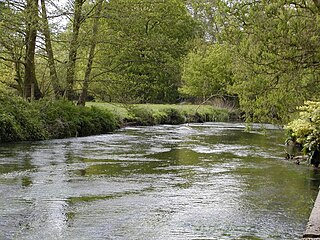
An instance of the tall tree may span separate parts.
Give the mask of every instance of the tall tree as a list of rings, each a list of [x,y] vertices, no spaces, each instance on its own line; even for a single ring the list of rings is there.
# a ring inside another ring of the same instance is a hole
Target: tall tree
[[[65,97],[70,100],[74,98],[73,94],[74,94],[73,86],[74,86],[75,71],[77,56],[77,54],[79,46],[79,31],[84,18],[82,15],[82,8],[86,0],[74,0],[74,13],[72,23],[72,30],[70,43],[69,48],[69,55],[67,65],[66,86]]]
[[[86,69],[81,93],[78,101],[78,105],[80,105],[84,106],[85,104],[88,93],[89,83],[94,59],[97,41],[99,26],[99,22],[102,9],[103,1],[104,0],[97,0],[96,7],[94,8],[96,8],[92,25],[92,31],[90,48],[88,56],[88,60]]]
[[[190,52],[184,60],[182,78],[183,84],[180,90],[182,93],[190,97],[199,99],[205,102],[215,97],[224,97],[227,93],[228,86],[232,85],[232,80],[233,78],[232,73],[231,52],[227,44],[215,44],[210,46],[203,45]]]
[[[187,43],[194,37],[195,33],[196,24],[192,17],[189,13],[183,1],[170,0],[166,1],[134,0],[125,1],[123,0],[112,0],[107,4],[108,12],[105,21],[105,25],[108,30],[104,29],[105,33],[110,33],[104,37],[104,44],[100,45],[98,54],[100,66],[105,69],[105,74],[99,77],[105,81],[96,88],[108,88],[109,94],[113,96],[117,101],[148,102],[173,102],[177,100],[179,96],[178,89],[181,83],[181,74],[180,61],[189,49]]]
[[[24,84],[24,94],[25,98],[30,99],[34,98],[37,99],[41,98],[42,94],[41,93],[36,79],[35,64],[35,53],[37,33],[38,23],[38,0],[27,0],[26,5],[26,18],[25,47],[26,51],[25,56],[25,61]]]
[[[5,66],[13,72],[11,80],[8,76],[4,79],[3,74],[2,77],[1,82],[5,83],[5,84],[18,90],[19,94],[23,97],[24,87],[23,69],[24,63],[24,58],[25,50],[24,52],[25,40],[25,28],[24,24],[25,20],[23,16],[24,5],[22,4],[16,5],[16,3],[6,1],[1,3],[0,26],[0,59]]]
[[[41,0],[42,20],[42,32],[44,36],[46,53],[47,53],[48,62],[50,73],[51,83],[56,97],[60,97],[62,92],[62,91],[59,85],[58,76],[55,64],[53,49],[52,45],[51,34],[49,26],[47,12],[45,0]]]
[[[285,122],[289,120],[290,114],[296,111],[296,107],[302,104],[304,100],[314,100],[318,99],[320,63],[320,37],[319,12],[312,0],[303,1],[297,0],[292,1],[280,0],[275,2],[266,0],[258,1],[231,1],[224,6],[224,14],[221,18],[221,25],[223,29],[222,38],[235,48],[233,69],[235,81],[231,91],[239,95],[241,107],[246,113],[247,119],[254,121],[270,121]]]

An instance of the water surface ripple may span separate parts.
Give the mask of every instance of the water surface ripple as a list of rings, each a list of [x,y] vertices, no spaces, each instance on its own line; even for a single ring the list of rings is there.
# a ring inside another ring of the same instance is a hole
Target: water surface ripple
[[[207,239],[299,239],[304,230],[316,195],[320,177],[318,172],[307,166],[298,166],[283,159],[283,132],[272,125],[254,125],[251,132],[244,132],[244,124],[232,123],[207,123],[203,124],[188,124],[175,126],[129,127],[112,134],[82,138],[46,141],[33,143],[9,144],[0,146],[0,239],[71,239],[111,239],[128,240],[149,239],[164,240]]]

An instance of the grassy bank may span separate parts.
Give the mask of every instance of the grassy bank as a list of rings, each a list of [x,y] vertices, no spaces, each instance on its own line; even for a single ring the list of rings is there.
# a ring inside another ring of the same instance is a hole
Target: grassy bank
[[[228,121],[233,114],[231,110],[214,108],[212,106],[180,105],[162,105],[146,104],[132,105],[101,103],[88,103],[88,107],[79,107],[70,102],[61,100],[55,101],[42,100],[29,103],[21,98],[2,93],[0,93],[0,142],[33,141],[39,140],[86,136],[91,135],[96,135],[111,132],[122,126],[132,125],[136,125],[179,124],[191,122]]]
[[[0,142],[34,141],[38,140],[64,138],[80,136],[96,135],[114,131],[119,125],[113,114],[106,110],[94,107],[86,108],[75,106],[73,103],[65,101],[47,101],[43,100],[30,103],[18,97],[10,97],[6,94],[0,93]]]
[[[203,105],[173,104],[165,104],[167,105],[159,104],[120,104],[100,103],[96,103],[92,102],[87,104],[87,106],[93,106],[102,109],[107,110],[115,114],[119,120],[121,125],[146,125],[169,124],[179,124],[193,122],[210,122],[219,121],[224,122],[229,120],[235,118],[237,114],[233,111],[229,109],[216,108],[209,105]]]

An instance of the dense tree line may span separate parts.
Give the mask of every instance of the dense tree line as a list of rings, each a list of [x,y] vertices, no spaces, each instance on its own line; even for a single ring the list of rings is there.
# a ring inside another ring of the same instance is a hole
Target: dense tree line
[[[89,97],[99,100],[132,103],[165,103],[192,100],[204,102],[217,97],[224,99],[238,99],[238,103],[246,119],[252,121],[264,121],[287,122],[298,107],[306,100],[318,101],[320,61],[320,2],[316,0],[281,0],[277,1],[263,0],[255,1],[217,0],[213,1],[201,0],[69,0],[62,4],[49,0],[1,0],[0,8],[0,87],[10,89],[27,99],[54,98],[64,98],[77,101],[82,106]]]

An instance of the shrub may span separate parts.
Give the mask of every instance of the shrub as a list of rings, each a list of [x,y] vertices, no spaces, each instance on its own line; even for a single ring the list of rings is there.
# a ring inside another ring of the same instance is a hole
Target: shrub
[[[299,107],[300,113],[299,118],[291,122],[285,127],[290,138],[294,138],[299,143],[303,145],[306,152],[314,151],[316,149],[320,147],[320,102],[307,101],[304,106]]]
[[[110,112],[94,107],[89,108],[76,106],[72,103],[64,100],[49,102],[43,102],[40,107],[41,115],[50,136],[50,138],[64,138],[69,137],[94,135],[106,133],[114,131],[118,126],[117,121]]]
[[[165,109],[164,112],[167,116],[165,122],[163,123],[170,124],[181,124],[186,122],[186,118],[181,112],[174,108],[167,108],[169,109]]]
[[[0,141],[3,142],[15,141],[32,140],[41,140],[47,138],[47,133],[41,121],[39,112],[32,105],[21,98],[16,96],[12,96],[8,93],[0,92]]]
[[[134,106],[129,109],[129,115],[130,113],[133,117],[132,121],[133,120],[138,125],[142,125],[146,126],[153,125],[157,124],[157,123],[154,117],[153,113],[154,112],[150,109],[139,107]]]
[[[22,140],[23,138],[23,136],[22,131],[19,125],[16,121],[12,115],[6,113],[2,113],[1,115],[0,113],[0,142],[4,142]]]
[[[113,131],[120,126],[117,121],[111,113],[106,110],[100,109],[93,107],[89,108],[76,106],[71,102],[62,100],[58,101],[49,101],[43,100],[30,103],[19,97],[11,96],[8,94],[0,92],[0,142],[6,142],[30,140],[41,140],[51,138],[61,138],[93,135],[107,133]]]
[[[97,107],[92,107],[90,108],[80,108],[80,116],[79,120],[80,124],[78,125],[77,130],[79,134],[79,136],[84,136],[102,134],[114,131],[115,129],[119,128],[119,125],[114,117],[110,112],[96,108]]]
[[[153,117],[155,122],[155,124],[165,124],[167,121],[168,116],[167,115],[165,112],[161,111],[157,111],[153,113]]]

